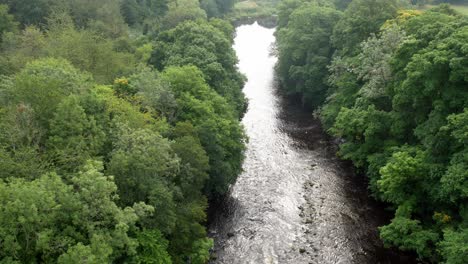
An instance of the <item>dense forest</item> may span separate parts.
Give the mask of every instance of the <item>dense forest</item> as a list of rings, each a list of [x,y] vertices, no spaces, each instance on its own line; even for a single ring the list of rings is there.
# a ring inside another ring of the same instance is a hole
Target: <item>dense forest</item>
[[[432,262],[463,264],[468,260],[468,24],[468,18],[446,4],[440,5],[428,10],[422,10],[410,4],[450,2],[456,4],[463,1],[329,0],[286,0],[280,3],[278,10],[277,51],[279,58],[277,69],[282,89],[299,103],[314,112],[330,135],[340,139],[339,156],[352,162],[360,173],[368,176],[370,192],[376,199],[387,203],[394,216],[390,223],[380,228],[380,236],[386,246],[416,252],[419,258]]]
[[[222,197],[241,170],[246,138],[239,121],[247,107],[241,90],[246,78],[237,69],[237,59],[232,46],[234,30],[230,23],[217,18],[232,9],[232,0],[126,0],[0,0],[0,259],[1,263],[206,263],[213,240],[207,237],[205,222],[208,203]]]
[[[209,261],[213,240],[206,235],[207,207],[222,198],[241,172],[247,138],[240,122],[248,106],[241,89],[246,80],[237,67],[237,58],[232,46],[235,32],[230,20],[251,16],[277,16],[277,72],[283,91],[319,118],[327,132],[340,141],[339,157],[353,162],[359,173],[368,177],[369,189],[374,198],[385,203],[395,217],[378,231],[386,246],[414,252],[424,261],[459,264],[465,264],[468,256],[468,17],[452,7],[464,4],[463,0],[270,0],[237,2],[232,0],[0,0],[0,263],[153,263],[158,264],[185,263],[202,264]]]

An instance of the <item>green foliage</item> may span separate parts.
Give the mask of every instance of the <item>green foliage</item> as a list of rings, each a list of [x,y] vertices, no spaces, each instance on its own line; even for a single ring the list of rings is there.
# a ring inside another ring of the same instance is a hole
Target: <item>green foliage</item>
[[[395,16],[397,9],[397,4],[396,0],[353,0],[348,6],[344,12],[343,16],[337,24],[333,31],[332,40],[333,45],[339,50],[341,54],[347,54],[355,55],[361,42],[368,38],[371,33],[377,33],[381,25],[387,20]]]
[[[208,155],[210,163],[210,178],[208,182],[207,190],[210,195],[217,195],[224,194],[227,190],[229,185],[235,181],[236,177],[241,172],[241,165],[243,158],[244,144],[245,136],[234,111],[227,101],[208,86],[203,78],[203,73],[197,68],[193,66],[187,66],[183,67],[171,67],[165,70],[161,77],[165,82],[169,83],[171,88],[177,99],[178,110],[177,121],[187,121],[193,124],[199,136],[201,143]]]
[[[121,209],[115,204],[117,187],[109,177],[103,176],[101,172],[102,166],[98,163],[89,163],[82,172],[73,177],[70,184],[66,183],[55,174],[47,174],[31,182],[18,179],[12,179],[7,183],[0,183],[0,196],[3,202],[0,208],[2,215],[0,233],[2,240],[0,257],[12,257],[16,260],[28,263],[37,260],[44,262],[50,262],[58,257],[60,263],[71,263],[67,260],[75,260],[79,256],[87,258],[94,263],[108,262],[126,254],[135,254],[136,239],[130,237],[129,233],[135,230],[138,217],[132,208]],[[146,210],[153,210],[150,206]]]
[[[72,24],[64,23],[60,21],[51,21],[52,25],[47,32],[47,43],[44,52],[50,56],[62,57],[70,61],[75,67],[92,73],[95,79],[99,83],[110,83],[116,78],[121,75],[128,73],[134,64],[134,59],[128,52],[118,51],[114,48],[114,42],[109,39],[105,38],[91,30],[78,30]]]
[[[141,71],[129,77],[129,85],[128,83],[129,90],[134,91],[141,100],[143,106],[157,111],[162,116],[166,118],[170,122],[174,121],[177,108],[177,103],[174,95],[170,89],[169,84],[165,83],[160,79],[158,77],[156,73],[149,68],[146,68]]]
[[[15,76],[14,80],[7,88],[7,92],[11,97],[10,104],[24,105],[24,107],[30,107],[35,119],[39,121],[40,125],[47,127],[48,120],[51,119],[59,103],[67,96],[74,94],[80,94],[85,92],[91,85],[91,77],[87,74],[79,71],[66,61],[61,59],[53,59],[49,58],[47,59],[38,60],[28,64],[24,69]]]
[[[4,146],[0,151],[0,166],[2,169],[0,172],[0,178],[4,179],[7,178],[22,178],[33,179],[37,178],[46,171],[47,166],[47,162],[42,159],[38,155],[38,151],[37,146],[18,146],[17,148],[11,149],[7,149]]]
[[[443,263],[457,264],[461,264],[465,262],[468,257],[468,246],[466,242],[468,239],[468,229],[464,228],[460,228],[462,229],[456,231],[452,230],[446,230],[444,233],[444,240],[439,244],[441,249],[440,250],[441,254],[446,261]]]
[[[239,119],[246,107],[242,91],[244,79],[236,67],[237,59],[232,49],[234,29],[228,22],[217,18],[206,22],[206,14],[198,1],[134,0],[105,0],[99,1],[77,0],[0,0],[0,132],[0,263],[207,263],[214,242],[207,237],[206,224],[208,201],[224,194],[240,172],[245,138]],[[162,75],[146,63],[158,52],[163,52],[168,61],[157,65]],[[215,1],[217,16],[230,9],[233,1]]]
[[[352,110],[341,109],[335,120],[331,132],[346,139],[340,151],[344,158],[353,160],[357,166],[367,167],[372,189],[377,197],[399,206],[410,200],[414,209],[412,217],[408,216],[402,217],[397,215],[391,224],[381,229],[381,235],[386,243],[396,245],[405,250],[415,250],[419,256],[435,260],[439,257],[433,243],[444,240],[441,235],[443,226],[449,225],[456,228],[460,223],[451,219],[461,208],[466,190],[466,145],[462,144],[464,136],[456,132],[463,127],[463,109],[466,105],[468,97],[463,88],[466,84],[465,61],[466,54],[461,43],[466,42],[465,27],[463,22],[449,15],[434,11],[414,16],[402,24],[402,28],[408,36],[386,27],[378,40],[372,37],[362,45],[362,52],[357,55],[356,78],[362,78],[363,83],[359,89]],[[446,219],[442,227],[428,220],[429,215],[445,210]],[[388,117],[384,119],[366,119],[375,107]],[[368,127],[380,127],[378,137],[369,139]],[[409,148],[392,149],[393,146],[401,146],[405,144],[415,145]],[[362,134],[366,140],[355,140]],[[374,107],[365,110],[364,106],[369,104]],[[333,96],[340,96],[339,87]],[[376,54],[380,54],[377,59],[372,59]],[[348,125],[357,122],[357,127]],[[348,115],[356,111],[356,115]],[[330,104],[337,103],[330,100]]]
[[[333,1],[335,6],[338,10],[345,10],[352,1],[353,0],[335,0]]]
[[[224,22],[217,20],[210,22],[184,22],[173,29],[168,31],[162,32],[156,42],[154,51],[150,62],[157,68],[161,70],[165,67],[171,66],[196,65],[203,73],[203,77],[211,87],[233,104],[240,117],[246,109],[246,102],[241,90],[244,83],[244,78],[238,71],[236,66],[237,60],[235,53],[231,46],[232,44],[231,37],[226,34],[233,31],[231,26]]]
[[[53,118],[50,122],[49,137],[46,143],[50,157],[56,167],[70,171],[76,170],[82,166],[87,160],[97,155],[100,151],[104,142],[105,135],[101,128],[97,126],[96,122],[92,116],[88,117],[79,103],[78,98],[74,96],[67,97],[58,105]]]
[[[302,104],[316,108],[324,101],[327,89],[326,80],[327,65],[330,63],[334,50],[330,44],[330,39],[335,23],[340,19],[340,13],[334,9],[329,7],[323,7],[313,3],[311,4],[305,4],[289,15],[287,26],[280,29],[277,33],[277,46],[279,57],[279,61],[277,68],[281,83],[287,90],[288,94],[300,96]],[[280,13],[286,13],[285,9]],[[283,5],[282,8],[288,8]]]
[[[244,23],[252,23],[257,20],[260,24],[270,27],[274,27],[277,21],[277,12],[276,8],[283,0],[245,0],[243,1],[235,1],[234,5],[230,11],[224,16],[235,24]]]
[[[143,1],[139,0],[123,0],[122,3],[121,9],[126,22],[131,26],[148,23],[151,19],[160,18],[168,11],[168,0],[147,0]]]
[[[401,204],[406,201],[412,200],[418,196],[422,190],[414,190],[415,186],[420,186],[426,175],[428,175],[428,171],[425,167],[425,153],[416,149],[407,149],[409,150],[394,153],[391,159],[388,160],[386,165],[380,169],[381,179],[377,182],[382,193],[382,198],[386,201],[396,204]]]
[[[229,13],[233,9],[234,5],[237,2],[234,0],[201,0],[200,3],[201,8],[204,10],[209,18],[214,17],[218,17]]]
[[[339,153],[343,158],[352,160],[357,167],[360,168],[367,166],[366,160],[369,153],[377,153],[385,147],[391,147],[395,143],[388,139],[389,133],[387,128],[392,122],[393,117],[387,112],[375,109],[375,106],[372,105],[365,108],[341,108],[333,126],[329,131],[334,135],[342,138],[346,140],[346,142],[340,146],[340,150]]]
[[[158,134],[149,130],[144,129],[132,131],[127,126],[121,125],[119,129],[118,141],[114,142],[113,152],[108,167],[109,174],[114,175],[116,183],[120,188],[120,195],[122,204],[127,206],[139,201],[143,201],[155,207],[157,214],[148,220],[150,226],[157,227],[166,234],[170,233],[175,220],[173,198],[173,193],[170,188],[172,182],[179,169],[179,160],[171,150],[169,142]]]
[[[208,18],[209,17],[216,17],[220,15],[220,11],[217,4],[216,0],[201,0],[200,2],[200,6],[206,13]]]
[[[401,205],[396,212],[395,217],[389,225],[380,228],[380,235],[386,245],[395,245],[404,250],[414,250],[420,257],[430,257],[432,253],[430,245],[439,239],[439,235],[435,232],[431,230],[427,230],[422,227],[420,221],[418,220],[411,219],[411,208],[407,205]]]
[[[21,69],[25,64],[39,58],[49,57],[62,58],[66,59],[75,67],[93,74],[94,79],[100,83],[110,83],[117,77],[123,74],[130,72],[135,63],[135,59],[133,55],[125,51],[118,51],[116,48],[116,42],[91,29],[77,29],[74,25],[71,17],[65,13],[56,13],[48,21],[48,30],[44,32],[36,27],[27,27],[18,35],[9,35],[4,40],[5,57],[4,62],[6,69],[10,69],[14,71]]]
[[[441,178],[441,196],[455,204],[461,203],[468,198],[468,166],[467,162],[468,154],[466,147],[468,136],[467,132],[468,118],[468,110],[465,108],[463,112],[459,114],[453,114],[447,117],[448,124],[440,129],[444,134],[449,133],[452,143],[451,147],[455,153],[451,158],[446,172]]]
[[[186,197],[194,196],[197,194],[192,190],[202,190],[209,177],[208,173],[210,168],[209,163],[209,159],[206,152],[203,148],[197,135],[180,135],[175,138],[175,142],[172,144],[172,148],[181,160],[181,170],[176,180],[178,186],[179,186]],[[181,126],[187,126],[195,134],[195,129],[192,124],[187,122],[188,123],[178,123],[174,130],[181,130]]]
[[[201,264],[206,263],[209,261],[210,257],[208,250],[213,247],[214,244],[212,239],[207,238],[196,240],[193,251],[194,253],[190,255],[190,259],[192,263],[197,264]]]
[[[47,16],[53,9],[59,6],[61,1],[55,0],[1,0],[0,4],[4,4],[9,6],[12,14],[14,14],[16,19],[24,25],[29,25],[33,24],[37,25],[40,23],[44,23]]]
[[[328,96],[326,100],[326,104],[323,105],[320,110],[320,119],[326,128],[332,127],[342,107],[351,108],[354,104],[359,92],[360,86],[359,82],[355,73],[349,70],[357,61],[357,58],[347,58],[335,57],[329,66],[330,74],[328,78],[329,85],[328,92]]]
[[[393,79],[391,66],[390,64],[393,56],[396,51],[406,39],[405,34],[398,26],[391,26],[384,29],[379,37],[373,35],[367,40],[362,43],[361,47],[362,51],[358,56],[359,63],[354,71],[359,79],[366,83],[360,89],[359,94],[362,98],[373,102],[377,102],[381,105],[388,109],[389,105],[384,105],[388,103],[388,94],[385,89]]]
[[[138,233],[137,238],[139,243],[138,254],[136,258],[136,263],[143,264],[171,264],[172,262],[170,257],[167,252],[168,242],[162,235],[158,230],[146,230]]]
[[[166,14],[162,20],[162,28],[168,30],[166,29],[171,29],[186,21],[190,21],[205,20],[207,16],[206,12],[201,8],[198,0],[180,0],[178,1],[174,1],[168,4],[169,8]]]
[[[78,27],[89,27],[111,37],[123,36],[126,32],[127,28],[120,10],[121,5],[120,1],[110,0],[91,1],[81,0],[1,0],[0,4],[5,4],[9,6],[11,12],[15,17],[23,26],[34,25],[43,27],[45,25],[49,17],[53,16],[56,12],[70,11],[71,17]]]
[[[81,243],[79,243],[69,248],[69,250],[64,254],[60,256],[57,262],[62,264],[75,263],[75,264],[82,263],[90,263],[95,264],[109,262],[109,256],[112,249],[105,244],[93,241],[91,246],[86,245],[86,246]]]
[[[33,110],[29,107],[21,104],[17,106],[7,106],[0,115],[0,128],[2,132],[0,139],[0,164],[1,168],[0,173],[1,178],[15,177],[31,179],[35,179],[44,173],[47,162],[43,160],[38,155],[38,151],[41,143],[44,138],[45,131],[39,124],[35,118]]]
[[[127,26],[121,13],[121,1],[109,0],[92,1],[84,0],[70,0],[66,1],[62,1],[66,9],[70,10],[70,14],[77,27],[79,28],[87,26],[91,29],[95,30],[104,35],[115,38],[126,35],[127,31]],[[47,16],[49,17],[53,16],[53,12]],[[60,0],[56,0],[57,2],[61,2]]]
[[[218,9],[220,10],[221,14],[225,14],[230,11],[233,7],[236,1],[234,0],[216,0],[217,6],[218,4]]]
[[[289,22],[290,16],[293,12],[303,5],[306,1],[298,0],[286,0],[280,2],[277,9],[278,9],[278,20],[277,25],[279,29],[283,28],[287,26]]]
[[[8,13],[9,9],[8,6],[4,5],[0,5],[0,42],[2,37],[3,39],[3,34],[7,32],[15,32],[17,29],[17,22],[15,22],[13,15],[12,15]]]

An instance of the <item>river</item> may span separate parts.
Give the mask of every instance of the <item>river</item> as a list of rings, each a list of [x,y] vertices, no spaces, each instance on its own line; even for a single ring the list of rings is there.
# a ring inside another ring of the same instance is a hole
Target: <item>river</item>
[[[354,175],[350,166],[336,158],[334,148],[322,131],[319,122],[313,119],[311,115],[289,104],[278,95],[274,74],[274,67],[277,59],[271,52],[274,41],[274,29],[268,29],[255,24],[237,27],[234,47],[239,59],[239,69],[249,78],[243,90],[249,101],[249,108],[242,121],[249,139],[242,173],[232,188],[222,207],[222,212],[215,216],[210,226],[210,234],[215,239],[214,258],[213,263],[236,264],[287,263],[291,264],[316,263],[406,263],[404,259],[383,248],[378,236],[377,228],[382,222],[383,208],[369,198],[364,182]]]

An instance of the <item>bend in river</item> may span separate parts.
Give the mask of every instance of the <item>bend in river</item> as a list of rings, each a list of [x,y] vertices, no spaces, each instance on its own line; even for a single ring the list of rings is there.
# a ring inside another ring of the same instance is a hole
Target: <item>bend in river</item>
[[[224,205],[224,213],[215,216],[210,231],[215,240],[215,263],[235,264],[260,263],[401,263],[402,259],[392,260],[389,256],[389,252],[383,250],[377,232],[377,228],[382,210],[369,199],[364,184],[357,183],[350,167],[336,159],[317,121],[310,115],[282,101],[275,88],[274,67],[277,59],[270,53],[274,40],[274,29],[268,29],[255,24],[238,27],[234,47],[239,58],[239,68],[249,78],[244,91],[249,100],[249,107],[243,121],[249,139],[244,166],[244,172],[238,179]]]

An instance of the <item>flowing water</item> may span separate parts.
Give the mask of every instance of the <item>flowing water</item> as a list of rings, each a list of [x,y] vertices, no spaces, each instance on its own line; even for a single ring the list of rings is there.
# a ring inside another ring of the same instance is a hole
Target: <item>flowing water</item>
[[[287,263],[291,264],[314,263],[402,263],[402,259],[392,260],[388,251],[383,250],[378,237],[377,228],[381,220],[382,210],[368,198],[365,183],[359,182],[349,166],[338,160],[333,154],[335,150],[324,135],[318,122],[310,115],[288,104],[277,94],[275,86],[274,67],[277,60],[271,52],[274,41],[274,29],[268,29],[255,24],[238,26],[234,47],[239,58],[239,68],[248,78],[244,91],[249,101],[249,108],[242,122],[249,137],[245,161],[243,167],[244,173],[240,175],[223,205],[223,212],[213,218],[210,228],[211,235],[215,240],[214,263],[236,264]]]

